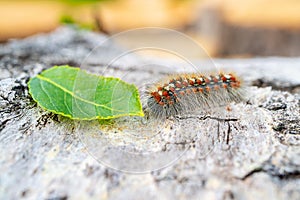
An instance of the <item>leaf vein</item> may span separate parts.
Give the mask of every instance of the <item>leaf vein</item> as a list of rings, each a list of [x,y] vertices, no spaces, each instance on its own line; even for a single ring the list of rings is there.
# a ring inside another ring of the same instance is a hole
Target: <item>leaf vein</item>
[[[72,114],[71,110],[66,102],[66,94],[68,93],[64,92],[64,104],[66,107],[69,113]]]
[[[81,105],[80,107],[77,102],[76,100],[75,103],[77,107],[80,112],[87,116],[91,116],[89,114],[81,109]]]
[[[39,82],[42,90],[46,95],[50,101],[50,102],[55,109],[57,110],[57,106],[53,103],[52,98],[50,98],[50,96],[47,91],[44,87],[43,82]]]
[[[51,84],[57,87],[63,91],[69,94],[74,97],[74,98],[89,104],[95,105],[95,106],[104,108],[105,109],[113,111],[123,112],[123,110],[121,110],[110,108],[106,106],[92,102],[88,100],[82,98],[74,94],[75,93],[68,90],[62,86],[58,84],[47,78],[40,75],[37,75],[38,78]],[[48,93],[47,96],[49,96]],[[53,104],[52,101],[51,103]]]

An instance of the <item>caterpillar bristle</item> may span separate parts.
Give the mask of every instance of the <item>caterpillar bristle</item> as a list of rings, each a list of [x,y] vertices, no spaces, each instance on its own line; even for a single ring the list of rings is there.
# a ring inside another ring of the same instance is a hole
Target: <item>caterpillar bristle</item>
[[[148,88],[146,95],[145,106],[145,110],[151,117],[159,119],[179,115],[189,114],[196,110],[208,110],[212,108],[221,106],[231,102],[239,102],[244,100],[244,96],[242,82],[234,73],[227,73],[221,72],[214,75],[206,75],[193,73],[189,74],[182,74],[172,75],[167,77]]]

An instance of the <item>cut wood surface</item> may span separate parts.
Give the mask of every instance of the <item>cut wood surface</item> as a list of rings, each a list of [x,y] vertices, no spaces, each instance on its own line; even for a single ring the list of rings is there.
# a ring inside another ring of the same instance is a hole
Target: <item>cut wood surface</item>
[[[112,57],[118,56],[121,50],[111,42],[103,46],[92,56],[85,59],[92,49],[104,40],[106,36],[88,32],[75,30],[68,28],[61,28],[51,33],[9,42],[0,46],[0,199],[175,199],[300,199],[300,193],[300,67],[300,58],[215,59],[216,66],[226,69],[232,69],[244,79],[249,100],[243,103],[231,104],[227,108],[212,110],[205,115],[196,114],[160,124],[158,134],[144,137],[143,132],[137,133],[137,127],[121,129],[122,119],[114,126],[104,124],[100,126],[98,120],[83,123],[50,113],[39,108],[29,95],[27,85],[28,80],[43,70],[55,65],[67,65],[81,67],[95,73],[101,73]],[[127,81],[138,84],[149,79],[177,71],[176,63],[172,61],[156,59],[156,64],[167,67],[154,68],[145,64],[149,61],[133,54],[107,68],[104,75],[126,76]],[[205,65],[206,60],[197,60],[198,66]],[[105,131],[98,135],[94,134],[101,129]],[[155,123],[150,129],[156,130]],[[100,59],[104,54],[106,59]]]

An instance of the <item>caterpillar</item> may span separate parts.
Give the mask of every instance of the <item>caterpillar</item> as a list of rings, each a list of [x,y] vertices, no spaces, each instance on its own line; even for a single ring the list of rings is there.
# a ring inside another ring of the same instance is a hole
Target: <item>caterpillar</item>
[[[207,110],[214,107],[218,107],[230,102],[239,102],[244,100],[244,94],[241,79],[232,73],[223,73],[221,72],[214,75],[210,75],[206,76],[202,74],[183,74],[171,75],[148,88],[145,101],[146,107],[145,111],[152,117],[157,119],[168,118],[172,116],[188,114],[198,110]]]

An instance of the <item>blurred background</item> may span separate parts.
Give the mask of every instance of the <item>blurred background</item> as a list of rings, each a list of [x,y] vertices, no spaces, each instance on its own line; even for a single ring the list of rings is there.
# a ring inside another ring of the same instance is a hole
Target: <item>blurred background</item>
[[[5,43],[11,39],[22,38],[38,33],[49,32],[64,24],[68,24],[81,29],[87,29],[111,35],[129,29],[148,26],[163,27],[178,30],[190,36],[204,46],[210,55],[214,57],[242,57],[265,56],[300,56],[300,0],[295,0],[0,0],[0,42]],[[167,36],[157,36],[161,40],[168,40]],[[180,44],[184,50],[184,44]]]

